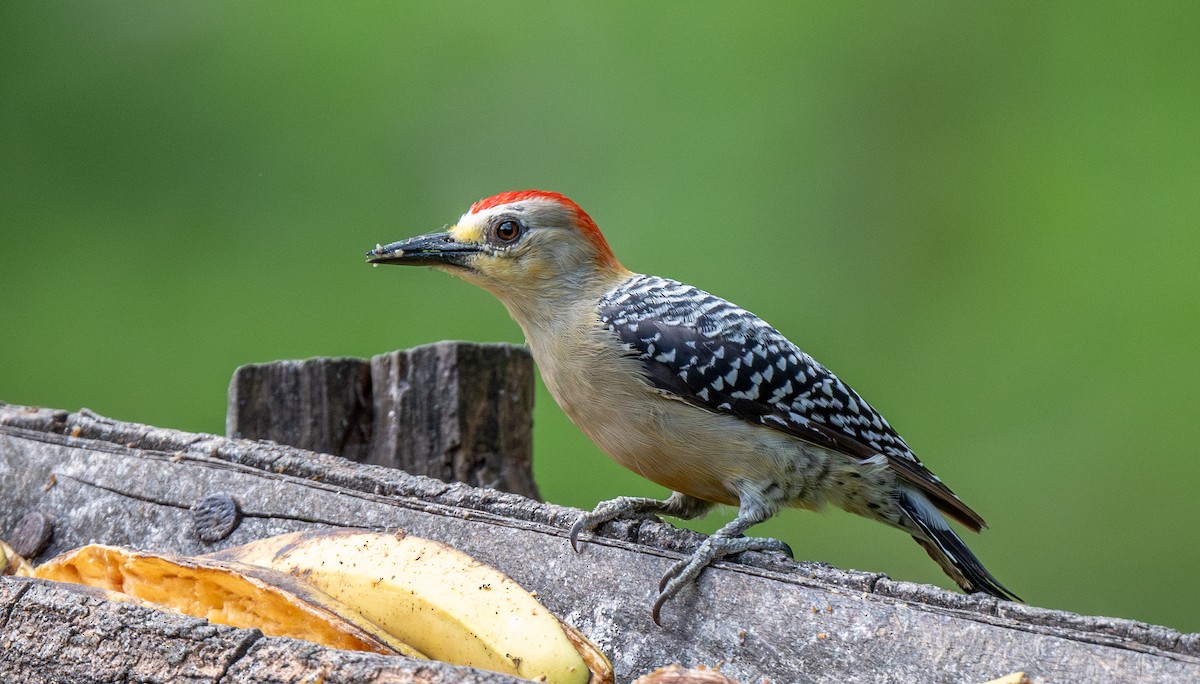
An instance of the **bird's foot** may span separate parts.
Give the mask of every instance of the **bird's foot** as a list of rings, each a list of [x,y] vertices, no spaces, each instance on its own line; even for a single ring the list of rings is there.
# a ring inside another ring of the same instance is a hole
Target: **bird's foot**
[[[707,538],[690,557],[678,561],[665,573],[660,582],[658,595],[653,605],[652,616],[655,624],[661,625],[660,618],[661,609],[666,602],[677,594],[686,586],[694,582],[704,568],[719,559],[747,551],[777,551],[785,554],[790,558],[794,557],[790,546],[778,539],[755,537],[726,537],[713,535]]]
[[[578,535],[583,532],[590,532],[601,525],[620,517],[648,520],[660,520],[656,513],[666,509],[666,503],[655,500],[632,497],[618,497],[618,498],[602,502],[590,513],[580,516],[569,530],[569,539],[573,550],[578,553]]]

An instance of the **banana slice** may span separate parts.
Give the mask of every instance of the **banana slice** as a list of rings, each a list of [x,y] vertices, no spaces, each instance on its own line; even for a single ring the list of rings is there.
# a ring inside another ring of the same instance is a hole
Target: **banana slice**
[[[350,527],[280,535],[216,553],[210,557],[265,566],[295,575],[362,612],[365,617],[435,659],[557,684],[581,684],[613,680],[610,662],[586,638],[563,625],[531,595],[505,574],[441,543],[397,533],[379,533]]]
[[[259,628],[264,634],[304,639],[331,647],[421,658],[422,654],[390,633],[362,617],[359,612],[293,576],[263,567],[234,562],[150,554],[113,546],[89,545],[53,558],[33,570],[34,577],[89,586],[121,593],[186,614],[207,619],[211,622],[245,628]]]

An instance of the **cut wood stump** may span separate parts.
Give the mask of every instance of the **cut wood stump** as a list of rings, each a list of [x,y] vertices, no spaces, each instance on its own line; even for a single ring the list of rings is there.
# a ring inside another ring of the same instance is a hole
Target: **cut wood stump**
[[[201,554],[282,532],[331,526],[400,529],[453,546],[509,574],[609,655],[621,683],[665,665],[706,666],[742,682],[984,682],[1020,670],[1036,682],[1154,682],[1168,684],[1200,681],[1200,636],[1122,619],[1083,616],[891,580],[883,576],[752,553],[714,564],[665,608],[662,628],[651,622],[649,609],[661,574],[704,536],[657,522],[622,520],[603,526],[576,555],[568,544],[568,528],[581,512],[512,494],[427,478],[283,445],[188,433],[115,421],[92,414],[0,405],[0,536],[7,536],[31,514],[52,522],[53,533],[37,561],[93,541],[170,553]],[[418,672],[403,660],[340,652],[177,616],[164,616],[76,596],[17,578],[0,579],[0,682],[162,681],[406,681],[509,681],[478,673],[451,680],[433,663]],[[207,499],[203,518],[229,527],[228,535],[201,535],[194,508]],[[223,514],[225,498],[236,503],[237,516]]]
[[[534,382],[532,359],[527,349],[513,345],[442,342],[365,358],[324,358],[245,365],[236,370],[230,384],[225,433],[230,437],[269,440],[314,451],[343,456],[357,462],[389,466],[411,473],[539,498],[532,474],[532,417]]]

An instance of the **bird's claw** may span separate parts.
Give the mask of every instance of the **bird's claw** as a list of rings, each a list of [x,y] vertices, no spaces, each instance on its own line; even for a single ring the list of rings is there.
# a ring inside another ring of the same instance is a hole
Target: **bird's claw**
[[[569,531],[569,539],[574,552],[579,553],[578,535],[583,532],[591,532],[604,523],[619,517],[623,511],[618,509],[614,511],[606,510],[605,511],[603,504],[594,511],[580,516],[571,527]]]
[[[772,551],[784,554],[790,559],[794,560],[794,552],[788,544],[780,540],[769,538],[755,538],[755,540],[762,543],[743,549],[743,551]]]
[[[794,560],[795,556],[793,551],[791,547],[787,543],[780,541],[781,547],[777,550],[782,553],[786,555],[790,560]]]
[[[656,625],[661,626],[660,617],[661,609],[665,603],[676,595],[686,586],[695,581],[704,568],[718,557],[717,552],[709,542],[711,539],[704,542],[691,557],[683,559],[675,563],[663,576],[659,584],[659,592],[652,608],[652,618]]]
[[[672,596],[665,593],[660,593],[653,604],[652,611],[652,619],[657,626],[661,627],[660,614],[661,609],[664,603]]]
[[[572,549],[575,553],[579,553],[578,540],[578,535],[584,531],[591,531],[595,525],[588,525],[588,515],[584,515],[579,518],[571,527],[569,531],[569,538]]]
[[[661,625],[660,618],[661,610],[665,603],[676,595],[686,586],[695,581],[702,571],[715,560],[747,551],[777,551],[787,554],[789,558],[793,558],[792,550],[788,544],[777,539],[749,537],[728,537],[712,536],[703,541],[692,555],[673,564],[664,574],[659,583],[659,591],[652,608],[652,617],[656,625]]]
[[[630,507],[628,499],[617,499],[599,504],[592,512],[581,515],[569,529],[569,538],[572,549],[577,553],[579,552],[578,535],[583,532],[591,532],[601,525],[621,517],[626,517],[636,520],[662,521],[653,511],[639,510],[635,507]]]

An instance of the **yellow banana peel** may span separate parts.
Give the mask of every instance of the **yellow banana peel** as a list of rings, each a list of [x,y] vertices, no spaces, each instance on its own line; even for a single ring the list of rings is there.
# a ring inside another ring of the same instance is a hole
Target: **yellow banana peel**
[[[370,620],[432,658],[556,684],[578,684],[612,681],[612,667],[606,657],[581,634],[564,624],[507,575],[455,549],[434,541],[398,533],[384,533],[352,528],[336,528],[280,535],[209,555],[213,558],[264,566],[292,574],[358,610]]]
[[[304,639],[331,647],[421,658],[420,652],[361,616],[359,612],[293,576],[266,568],[235,562],[152,554],[112,546],[88,545],[54,558],[34,569],[33,576],[45,579],[89,586],[130,596],[138,600],[224,625],[260,629],[264,634]]]

